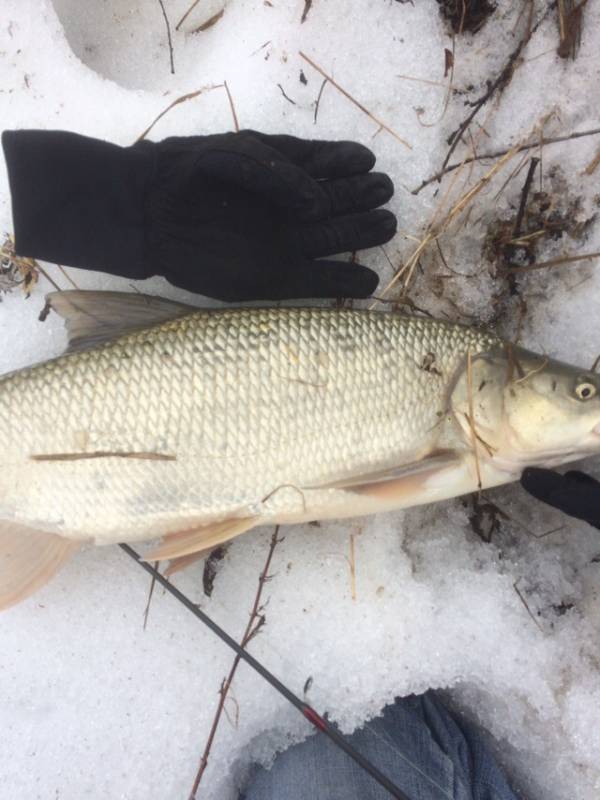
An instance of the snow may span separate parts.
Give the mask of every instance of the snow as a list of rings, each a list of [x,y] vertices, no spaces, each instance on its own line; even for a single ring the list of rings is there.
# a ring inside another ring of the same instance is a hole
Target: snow
[[[350,732],[396,696],[441,687],[455,706],[487,728],[513,782],[528,798],[593,800],[600,792],[600,573],[598,532],[542,507],[514,486],[488,493],[509,517],[487,545],[472,531],[470,505],[460,500],[370,519],[289,528],[275,552],[264,631],[251,643],[252,652],[299,694],[311,676],[307,699]],[[470,92],[451,96],[444,115],[444,49],[453,46],[434,0],[412,4],[380,0],[315,0],[303,25],[301,0],[228,0],[223,17],[205,32],[186,34],[220,10],[222,3],[201,2],[173,37],[175,74],[171,75],[160,3],[140,0],[3,0],[0,36],[0,110],[4,127],[63,128],[128,144],[177,96],[227,80],[241,126],[313,137],[358,139],[376,150],[379,168],[392,174],[397,191],[391,207],[399,215],[399,235],[385,249],[394,265],[411,255],[453,177],[414,196],[409,191],[438,169],[447,151],[446,139],[468,112],[463,100],[478,97],[514,48],[523,25],[519,4],[503,4],[478,34],[456,37],[454,85]],[[146,631],[142,629],[148,577],[116,548],[85,549],[44,591],[0,617],[0,769],[3,797],[19,798],[187,798],[232,655],[182,607],[160,591],[154,595]],[[557,24],[552,14],[535,33],[507,90],[481,112],[472,128],[479,152],[505,148],[520,141],[545,118],[545,138],[597,127],[600,9],[588,4],[581,50],[573,63],[556,57]],[[481,252],[490,221],[515,213],[527,166],[502,190],[517,158],[479,194],[470,213],[440,239],[448,267],[474,277],[433,278],[445,270],[434,246],[424,255],[412,297],[434,314],[490,321],[498,284]],[[216,738],[200,797],[232,799],[252,758],[268,762],[276,751],[310,733],[307,723],[260,678],[242,664]],[[600,348],[597,267],[590,262],[526,274],[519,282],[527,303],[521,341],[531,348],[589,367]],[[202,594],[202,565],[190,568],[176,583],[233,635],[242,635],[272,532],[260,529],[236,540],[223,561],[210,600]],[[0,302],[0,373],[58,354],[66,341],[59,320],[37,321],[47,284],[43,279],[28,301],[16,290]],[[579,196],[581,222],[598,212],[597,176],[582,173],[597,151],[600,138],[591,136],[543,147],[544,187],[559,204]],[[225,90],[217,88],[173,108],[154,128],[150,137],[216,132],[233,128]],[[409,151],[368,117],[329,84],[324,90],[316,125],[313,108],[323,78],[298,55],[303,51],[413,147]],[[600,249],[600,227],[592,221],[581,238],[566,235],[540,246],[538,260]],[[81,288],[130,288],[130,283],[78,270],[67,270]],[[515,336],[519,314],[513,301],[493,320],[501,334]],[[8,187],[3,165],[0,174],[0,230],[11,230]],[[452,191],[465,191],[493,164],[491,160],[459,174]],[[157,279],[144,283],[142,289],[207,305]],[[392,273],[383,253],[376,249],[362,258],[387,280]],[[190,0],[163,0],[173,29]],[[355,541],[356,589],[353,598],[349,564],[351,535]],[[54,265],[43,265],[61,287],[68,284]]]

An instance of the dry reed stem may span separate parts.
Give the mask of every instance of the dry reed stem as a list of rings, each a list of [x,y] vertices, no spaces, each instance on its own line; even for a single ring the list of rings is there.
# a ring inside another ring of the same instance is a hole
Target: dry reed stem
[[[299,55],[318,72],[342,94],[379,126],[379,130],[385,130],[408,149],[412,149],[412,146],[395,132],[392,128],[373,114],[350,94],[318,65],[300,50]]]

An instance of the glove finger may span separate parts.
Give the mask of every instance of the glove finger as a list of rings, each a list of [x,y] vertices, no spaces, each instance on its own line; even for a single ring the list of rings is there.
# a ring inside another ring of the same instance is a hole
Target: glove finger
[[[574,518],[586,521],[596,526],[600,518],[600,498],[597,485],[592,486],[587,482],[582,482],[577,479],[570,478],[568,472],[565,476],[550,470],[529,467],[524,470],[521,479],[521,485],[532,496]]]
[[[336,178],[365,173],[372,169],[376,160],[375,156],[371,150],[360,143],[348,141],[308,140],[283,134],[279,135],[271,135],[253,131],[243,131],[262,142],[277,150],[314,178]]]
[[[380,209],[367,212],[332,218],[328,220],[304,226],[298,229],[299,246],[304,254],[311,258],[316,258],[346,252],[350,252],[380,245],[390,240],[395,234],[397,225],[396,218],[390,211]]]
[[[286,292],[277,299],[306,298],[366,298],[374,292],[379,282],[379,277],[374,271],[360,264],[343,261],[316,260],[307,262],[286,275],[284,284],[280,288]]]
[[[566,472],[564,477],[570,481],[590,488],[594,488],[599,493],[598,497],[600,506],[600,483],[594,478],[586,473],[576,470]]]
[[[190,187],[197,185],[198,191],[202,191],[202,180],[206,177],[236,186],[250,193],[260,195],[268,199],[271,204],[278,206],[304,220],[317,219],[329,214],[329,199],[319,184],[306,172],[271,148],[256,142],[250,151],[236,145],[225,148],[216,148],[202,153],[194,159],[190,181]]]
[[[389,176],[383,173],[370,173],[363,175],[359,175],[321,182],[320,187],[329,196],[331,216],[337,216],[354,211],[364,211],[376,208],[388,202],[394,193],[394,186]]]

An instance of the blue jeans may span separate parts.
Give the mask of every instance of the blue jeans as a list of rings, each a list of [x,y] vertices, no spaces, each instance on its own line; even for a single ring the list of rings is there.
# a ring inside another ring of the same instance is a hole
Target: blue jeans
[[[385,709],[383,715],[357,731],[349,738],[352,744],[413,800],[517,800],[489,750],[480,731],[449,711],[434,692],[430,691],[423,695],[403,698]],[[279,754],[270,770],[256,766],[238,800],[390,800],[391,795],[324,735],[319,733]]]

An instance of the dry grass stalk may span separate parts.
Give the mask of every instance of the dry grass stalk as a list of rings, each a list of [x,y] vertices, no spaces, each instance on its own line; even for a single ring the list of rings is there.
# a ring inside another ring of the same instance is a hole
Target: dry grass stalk
[[[600,257],[600,251],[574,256],[563,256],[543,262],[529,265],[514,267],[509,268],[511,273],[532,271],[536,270],[549,268],[575,262],[592,260]]]
[[[152,574],[149,590],[147,601],[143,616],[143,630],[145,631],[147,627],[148,618],[156,582],[156,576]],[[160,562],[156,560],[153,565],[155,570],[158,570]]]
[[[213,15],[206,21],[190,31],[191,34],[195,34],[206,31],[215,25],[223,16],[225,11],[225,6],[222,9]]]
[[[282,540],[278,538],[279,526],[276,527],[272,536],[266,560],[258,581],[258,586],[249,620],[241,640],[240,647],[245,648],[248,644],[259,632],[265,624],[264,606],[261,602],[264,587],[269,578],[269,572],[274,552],[277,545]],[[240,656],[236,655],[228,675],[223,681],[219,691],[219,700],[204,750],[201,757],[198,770],[190,795],[190,800],[195,800],[197,791],[207,766],[211,749],[217,730],[221,716],[225,713],[225,703],[240,661]]]
[[[441,221],[437,224],[436,220],[439,215],[445,199],[443,198],[435,213],[433,218],[423,238],[400,270],[396,273],[383,290],[380,296],[384,297],[405,274],[404,291],[408,287],[419,259],[425,251],[442,233],[446,231],[456,218],[472,203],[474,199],[502,168],[509,161],[519,152],[521,145],[517,144],[496,162],[488,172],[481,178],[456,201]],[[452,179],[455,181],[459,173]]]
[[[226,80],[223,85],[227,94],[228,99],[232,115],[234,127],[236,132],[240,131],[239,121],[237,115],[233,99]]]
[[[169,104],[137,138],[136,142],[142,141],[148,134],[160,119],[166,115],[170,110],[179,104],[183,103],[195,98],[204,93],[219,88],[223,88],[224,84],[218,84],[201,87],[201,88],[190,93],[185,94],[177,98]]]
[[[379,126],[378,133],[381,129],[386,131],[407,148],[412,149],[412,146],[395,132],[392,128],[369,111],[366,107],[357,100],[311,59],[300,50],[299,54],[304,60],[318,72],[342,94]]]
[[[584,170],[582,174],[588,175],[592,175],[596,170],[600,164],[600,147],[594,157],[588,164]]]

